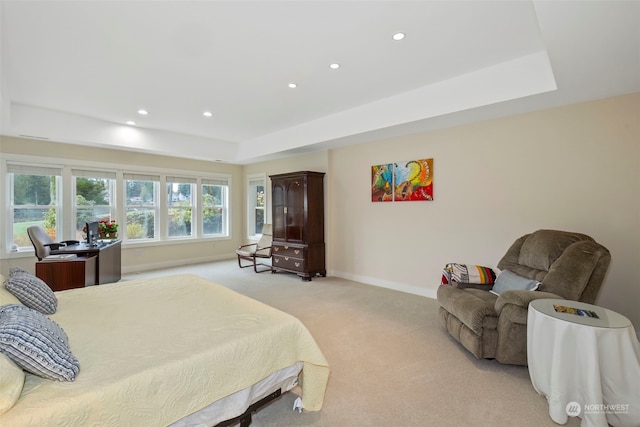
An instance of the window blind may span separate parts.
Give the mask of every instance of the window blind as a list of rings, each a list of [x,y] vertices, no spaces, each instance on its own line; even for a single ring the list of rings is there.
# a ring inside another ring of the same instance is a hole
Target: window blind
[[[177,177],[171,176],[167,176],[166,178],[166,182],[169,183],[190,184],[194,184],[198,181],[194,178]]]
[[[126,180],[145,181],[160,181],[160,177],[157,175],[138,174],[134,173],[124,173],[122,177]]]
[[[203,185],[217,185],[228,186],[228,179],[224,178],[220,178],[218,179],[202,179],[202,181],[201,181]]]
[[[93,178],[112,179],[116,179],[116,173],[114,172],[105,171],[73,169],[72,171],[72,175],[78,177]]]
[[[12,173],[32,175],[58,176],[62,174],[62,168],[54,167],[46,167],[31,165],[13,164],[9,163],[7,166],[7,172]]]

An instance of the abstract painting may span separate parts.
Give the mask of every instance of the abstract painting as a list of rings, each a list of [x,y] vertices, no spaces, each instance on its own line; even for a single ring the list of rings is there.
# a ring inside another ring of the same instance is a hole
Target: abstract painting
[[[372,183],[371,192],[372,202],[380,202],[393,201],[393,164],[380,165],[372,166],[371,175],[372,173]]]
[[[403,201],[433,201],[433,159],[431,158],[372,166],[372,186],[371,190],[372,198],[372,202]]]

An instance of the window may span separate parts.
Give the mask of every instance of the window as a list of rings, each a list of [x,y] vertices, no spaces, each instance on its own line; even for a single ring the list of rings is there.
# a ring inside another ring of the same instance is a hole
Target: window
[[[159,237],[156,232],[159,215],[158,205],[159,176],[124,173],[125,198],[126,230],[125,235],[128,240],[140,240],[155,239]]]
[[[73,170],[72,173],[74,182],[75,234],[77,240],[84,240],[84,236],[82,232],[84,225],[90,221],[104,221],[116,220],[114,200],[115,201],[114,193],[116,173],[112,172]]]
[[[37,224],[45,229],[54,241],[71,239],[82,240],[86,239],[83,229],[88,221],[118,221],[117,237],[123,239],[124,244],[155,244],[166,241],[205,239],[228,239],[231,230],[230,207],[232,174],[208,173],[197,177],[194,172],[176,169],[164,172],[158,168],[140,166],[141,170],[128,172],[108,163],[64,161],[66,165],[52,164],[46,159],[38,157],[29,160],[17,155],[6,158],[0,152],[0,186],[3,190],[0,199],[0,210],[3,214],[0,235],[3,240],[1,257],[12,251],[32,252],[33,248],[26,231],[28,226]]]
[[[194,211],[195,212],[193,204],[194,198],[196,179],[189,178],[167,177],[166,179],[168,218],[167,216],[168,237],[189,237],[194,235],[192,227]]]
[[[263,226],[266,221],[265,209],[266,203],[266,199],[265,184],[266,178],[264,174],[256,174],[247,176],[248,187],[247,185],[247,230],[248,236],[261,235]]]
[[[203,236],[228,235],[228,181],[225,179],[202,179],[202,224]]]
[[[19,248],[31,248],[32,245],[27,234],[27,227],[40,224],[55,241],[59,233],[58,226],[60,222],[58,207],[60,203],[61,173],[62,169],[11,164],[7,164],[7,171],[9,172],[10,198],[9,202],[11,219],[13,226],[10,232],[9,240]]]

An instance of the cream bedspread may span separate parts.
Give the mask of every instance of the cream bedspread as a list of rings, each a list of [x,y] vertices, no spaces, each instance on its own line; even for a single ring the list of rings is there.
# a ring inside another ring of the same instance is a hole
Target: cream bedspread
[[[299,361],[304,361],[302,376],[302,400],[306,410],[320,410],[329,374],[328,364],[313,338],[299,320],[292,316],[194,275],[177,275],[57,292],[58,310],[51,318],[60,324],[68,334],[71,348],[80,362],[80,373],[74,382],[54,382],[28,374],[22,396],[13,408],[0,417],[0,425],[13,426],[73,425],[162,426],[167,425],[225,396],[247,387],[276,371]]]

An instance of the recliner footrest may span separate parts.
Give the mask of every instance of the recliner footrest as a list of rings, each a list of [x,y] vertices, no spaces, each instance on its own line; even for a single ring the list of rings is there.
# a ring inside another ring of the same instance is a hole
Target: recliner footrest
[[[488,292],[475,289],[460,289],[446,285],[441,285],[438,289],[437,294],[437,298],[443,308],[458,319],[476,334],[482,335],[482,329],[493,329],[497,328],[497,314],[494,308],[496,297]]]

